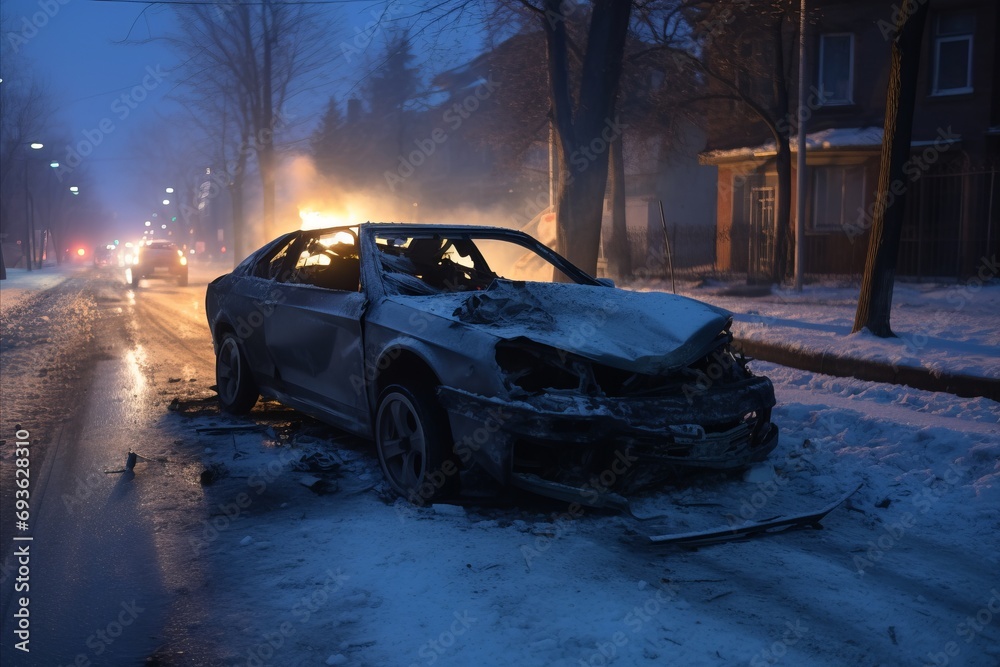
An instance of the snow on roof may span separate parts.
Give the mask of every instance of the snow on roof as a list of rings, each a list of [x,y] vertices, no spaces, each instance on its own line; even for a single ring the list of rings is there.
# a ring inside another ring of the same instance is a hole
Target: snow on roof
[[[865,127],[861,128],[834,128],[807,134],[806,139],[807,150],[822,150],[878,146],[882,144],[883,129],[879,127]],[[735,158],[750,158],[760,156],[770,156],[776,154],[776,142],[770,141],[757,146],[718,150],[704,152],[700,156],[703,162],[712,162]],[[790,141],[791,152],[796,152],[798,145],[797,137],[792,137]]]

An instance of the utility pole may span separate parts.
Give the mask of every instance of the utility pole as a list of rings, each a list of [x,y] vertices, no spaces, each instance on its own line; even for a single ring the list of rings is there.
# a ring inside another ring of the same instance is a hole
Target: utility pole
[[[804,224],[806,212],[806,135],[805,120],[807,115],[805,111],[806,101],[806,36],[806,0],[801,0],[799,30],[798,111],[796,209],[794,267],[794,290],[801,292],[803,287],[804,257]]]
[[[549,126],[548,159],[549,175],[549,204],[554,210],[555,204],[556,180],[557,176],[556,171],[556,145],[555,126],[554,122],[550,117]]]

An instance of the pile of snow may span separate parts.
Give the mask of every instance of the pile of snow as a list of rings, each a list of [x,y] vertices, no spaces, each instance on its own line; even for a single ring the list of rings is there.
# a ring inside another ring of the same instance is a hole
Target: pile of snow
[[[863,127],[859,128],[833,128],[806,134],[806,151],[867,147],[880,147],[882,143],[883,131],[882,127]],[[702,153],[701,158],[707,163],[729,158],[749,158],[776,154],[776,143],[772,140],[757,146],[715,150]],[[798,137],[792,137],[789,142],[790,148],[793,153],[798,149]]]

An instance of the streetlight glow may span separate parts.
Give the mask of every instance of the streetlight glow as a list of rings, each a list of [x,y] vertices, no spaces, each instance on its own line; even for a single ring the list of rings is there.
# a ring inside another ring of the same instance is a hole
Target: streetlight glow
[[[161,227],[161,229],[166,229],[167,225],[166,224],[162,224]]]
[[[171,187],[167,187],[164,191],[168,194],[172,194],[174,191],[175,190]]]
[[[78,195],[79,193],[79,187],[77,186],[70,186],[69,191],[74,195]]]
[[[151,221],[147,220],[144,224],[146,227],[150,227],[151,225]]]
[[[162,202],[163,205],[168,205],[170,204],[170,200],[168,199],[163,199]]]
[[[58,168],[60,167],[60,163],[57,161],[52,161],[49,166],[52,168]]]
[[[37,150],[44,148],[44,144],[39,142],[34,142],[30,144],[30,148]]]

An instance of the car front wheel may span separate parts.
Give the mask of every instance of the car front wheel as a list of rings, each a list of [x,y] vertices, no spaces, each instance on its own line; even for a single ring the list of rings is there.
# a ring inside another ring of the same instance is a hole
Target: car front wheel
[[[236,336],[228,332],[223,338],[217,354],[216,371],[217,390],[221,408],[226,412],[233,414],[246,414],[252,409],[258,398],[259,392],[241,350]]]
[[[401,385],[391,385],[382,392],[379,398],[375,424],[376,445],[380,463],[386,479],[395,491],[411,502],[419,505],[453,495],[458,485],[458,467],[451,455],[452,445],[446,416],[432,398],[418,395]]]

